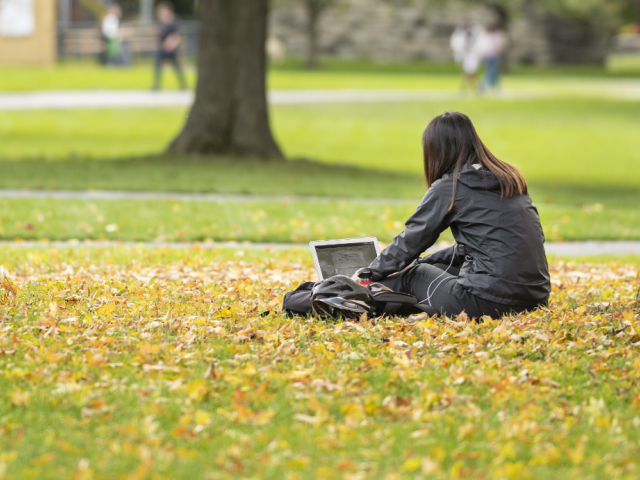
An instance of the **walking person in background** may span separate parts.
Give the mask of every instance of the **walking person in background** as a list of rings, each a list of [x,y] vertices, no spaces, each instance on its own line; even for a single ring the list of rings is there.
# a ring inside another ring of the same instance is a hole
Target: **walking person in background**
[[[178,54],[178,50],[181,40],[178,30],[177,20],[171,3],[167,2],[160,2],[156,8],[156,14],[159,24],[159,47],[156,55],[155,64],[155,73],[153,89],[158,91],[161,87],[161,81],[163,64],[165,60],[171,61],[177,77],[181,90],[186,89],[186,80],[179,61]]]
[[[468,88],[475,90],[477,82],[477,73],[480,63],[480,59],[477,52],[477,41],[481,31],[478,26],[467,20],[457,26],[453,33],[450,41],[450,45],[454,54],[454,60],[462,66],[463,73],[462,82],[462,89]]]
[[[104,47],[102,61],[103,65],[122,65],[126,63],[125,61],[122,42],[120,36],[120,21],[122,17],[122,10],[120,6],[114,3],[109,6],[106,14],[102,20],[101,25],[101,31],[104,43]]]
[[[478,55],[482,58],[485,66],[485,73],[479,87],[481,93],[490,88],[496,89],[499,85],[499,78],[501,62],[501,58],[508,45],[508,39],[506,34],[500,28],[497,24],[493,24],[484,32],[479,36],[476,47]]]

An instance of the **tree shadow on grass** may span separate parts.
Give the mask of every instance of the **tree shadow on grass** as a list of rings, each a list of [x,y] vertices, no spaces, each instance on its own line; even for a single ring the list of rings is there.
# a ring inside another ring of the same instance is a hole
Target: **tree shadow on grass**
[[[30,189],[148,191],[317,196],[414,199],[417,203],[427,190],[420,173],[399,173],[317,162],[306,159],[288,160],[287,161],[223,157],[159,155],[121,159],[24,160],[0,160],[0,189]],[[640,188],[625,186],[530,182],[530,194],[536,204],[599,209],[598,204],[619,208],[636,208],[640,203]]]
[[[13,189],[100,190],[257,194],[382,198],[421,198],[426,189],[421,175],[414,175],[363,169],[356,167],[322,163],[303,159],[285,161],[242,158],[162,155],[122,159],[88,160],[77,159],[53,161],[42,160],[0,161],[0,168],[4,174],[0,178],[0,188]]]

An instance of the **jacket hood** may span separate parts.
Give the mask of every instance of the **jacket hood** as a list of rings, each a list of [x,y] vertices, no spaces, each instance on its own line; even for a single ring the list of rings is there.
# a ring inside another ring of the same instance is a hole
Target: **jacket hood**
[[[465,164],[461,169],[458,176],[459,181],[469,187],[474,189],[489,190],[501,190],[500,184],[496,176],[491,172],[483,167],[478,163],[474,164]]]

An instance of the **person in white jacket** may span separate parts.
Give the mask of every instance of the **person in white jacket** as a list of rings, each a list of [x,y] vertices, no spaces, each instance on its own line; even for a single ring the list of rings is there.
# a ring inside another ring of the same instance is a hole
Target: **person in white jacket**
[[[108,8],[107,13],[103,18],[101,24],[101,31],[104,42],[104,47],[103,60],[105,65],[119,65],[123,63],[123,57],[122,44],[120,36],[120,20],[122,16],[122,8],[117,4],[111,4]]]
[[[499,85],[499,78],[501,62],[501,58],[508,45],[508,38],[505,32],[500,29],[498,25],[492,25],[484,32],[479,36],[476,47],[477,53],[482,60],[485,66],[485,73],[480,85],[481,92],[489,88],[497,88]]]
[[[463,76],[463,88],[467,87],[475,89],[477,81],[477,74],[480,63],[480,59],[477,52],[477,41],[481,33],[480,27],[468,21],[466,21],[457,26],[450,39],[450,45],[454,54],[454,60],[462,66]]]

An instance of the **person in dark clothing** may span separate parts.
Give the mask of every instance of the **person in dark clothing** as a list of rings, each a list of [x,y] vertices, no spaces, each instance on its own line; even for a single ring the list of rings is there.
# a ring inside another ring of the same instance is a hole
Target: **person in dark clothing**
[[[159,90],[161,87],[161,81],[163,64],[167,59],[171,62],[175,71],[181,89],[186,89],[186,80],[179,61],[178,54],[178,48],[180,44],[181,38],[179,34],[177,22],[173,7],[169,2],[160,2],[156,8],[156,13],[159,23],[159,47],[156,54],[155,63],[154,90]]]
[[[544,236],[538,213],[527,192],[527,184],[518,169],[494,156],[479,138],[470,119],[460,112],[447,112],[432,120],[423,134],[424,171],[428,190],[414,214],[407,221],[404,230],[371,264],[373,279],[396,291],[412,294],[420,301],[447,315],[457,315],[464,311],[471,319],[486,315],[497,319],[504,314],[528,311],[547,304],[551,288],[549,271],[544,248]],[[453,246],[424,257],[418,257],[436,242],[440,234],[449,226],[456,241]]]

